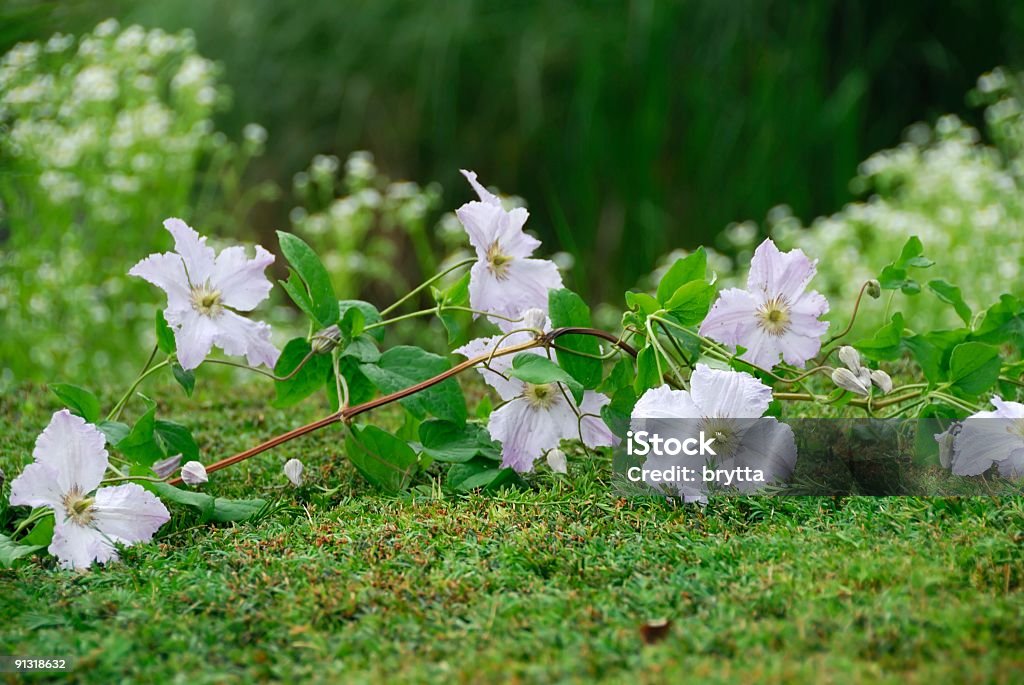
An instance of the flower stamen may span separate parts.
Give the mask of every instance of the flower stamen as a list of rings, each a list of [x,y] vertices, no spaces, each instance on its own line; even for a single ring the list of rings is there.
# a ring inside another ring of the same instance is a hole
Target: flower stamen
[[[534,409],[548,410],[554,405],[557,400],[559,391],[554,383],[542,384],[537,384],[525,383],[523,395],[530,407]]]
[[[789,303],[784,297],[777,297],[766,301],[757,311],[758,325],[770,335],[775,336],[781,336],[789,330],[791,320]]]
[[[486,260],[490,270],[497,280],[503,280],[507,278],[510,265],[514,258],[504,253],[501,246],[497,240],[487,249]]]
[[[191,292],[191,301],[193,309],[203,315],[212,318],[217,317],[223,309],[221,292],[213,288],[208,284],[204,284],[200,286],[193,286]]]
[[[81,492],[73,488],[66,493],[63,499],[64,508],[69,518],[80,525],[84,526],[89,524],[93,519],[93,506],[94,502],[93,498],[83,496]]]

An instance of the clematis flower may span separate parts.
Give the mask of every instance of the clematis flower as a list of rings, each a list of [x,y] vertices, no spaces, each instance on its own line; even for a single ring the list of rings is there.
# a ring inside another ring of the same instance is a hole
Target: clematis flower
[[[681,440],[698,437],[701,433],[714,438],[713,449],[716,455],[649,455],[642,469],[670,470],[675,466],[691,468],[699,475],[705,465],[724,470],[748,468],[762,471],[765,484],[785,480],[794,470],[797,454],[795,438],[791,427],[764,415],[773,398],[771,389],[749,374],[728,370],[716,370],[699,363],[690,378],[690,390],[674,390],[666,385],[648,390],[637,402],[631,416],[631,427],[634,433],[645,430],[664,439],[674,438]],[[672,484],[685,501],[702,501],[708,489],[700,475],[692,482],[677,481]],[[748,480],[734,484],[740,491],[753,492],[764,484]]]
[[[958,432],[951,430],[935,436],[940,445],[940,456],[943,447],[952,449],[949,464],[953,475],[973,476],[982,474],[994,465],[998,467],[1000,474],[1009,478],[1019,478],[1024,476],[1024,404],[1010,401],[994,396],[991,401],[996,411],[981,411],[970,416],[961,423]]]
[[[269,295],[272,285],[263,272],[274,260],[274,255],[257,245],[255,259],[247,258],[244,248],[238,246],[226,248],[218,254],[205,244],[207,240],[179,219],[171,218],[163,223],[175,240],[175,252],[151,255],[134,266],[128,274],[142,278],[165,291],[169,300],[164,316],[174,332],[179,363],[186,370],[194,369],[202,363],[215,345],[229,355],[246,357],[251,366],[263,364],[273,368],[280,353],[270,341],[271,328],[267,324],[242,317],[237,313],[251,311]]]
[[[557,448],[562,440],[580,438],[589,447],[611,446],[619,441],[598,416],[602,406],[609,403],[609,398],[600,393],[586,391],[578,407],[555,383],[535,385],[508,376],[507,372],[511,367],[514,354],[495,357],[478,369],[486,382],[494,388],[506,403],[491,413],[488,428],[490,435],[502,444],[502,465],[522,473],[531,470],[535,462],[550,450]],[[506,336],[475,339],[454,352],[470,358],[532,340],[532,333],[524,331]],[[528,353],[543,354],[539,349],[533,348]],[[584,415],[581,421],[577,415],[577,411]]]
[[[49,552],[58,558],[64,568],[86,569],[95,561],[104,563],[118,559],[116,542],[128,546],[138,542],[148,542],[156,531],[170,519],[168,511],[156,496],[134,483],[98,488],[109,463],[103,434],[94,426],[65,410],[54,414],[48,426],[38,437],[33,453],[33,460],[11,484],[10,504],[52,508],[55,517],[54,532]]]
[[[156,462],[151,467],[157,477],[163,479],[167,478],[173,474],[178,468],[181,462],[182,455],[178,454]]]
[[[771,369],[782,359],[787,363],[800,367],[817,354],[821,346],[820,336],[826,332],[829,324],[818,319],[830,309],[827,300],[818,292],[804,292],[816,272],[816,261],[811,261],[799,248],[785,253],[779,251],[771,239],[767,239],[754,251],[746,290],[735,288],[723,290],[699,329],[701,334],[727,345],[744,347],[745,351],[739,358],[757,367]]]
[[[478,260],[471,269],[469,290],[471,306],[474,310],[492,312],[506,317],[517,318],[527,309],[536,308],[546,313],[548,309],[548,290],[562,288],[562,279],[554,262],[529,257],[540,245],[540,241],[524,233],[523,229],[528,217],[526,208],[516,208],[510,211],[504,209],[499,198],[485,189],[478,181],[475,172],[462,170],[463,174],[481,199],[464,204],[455,212],[466,230]],[[496,318],[490,319],[505,330],[510,330],[509,322]]]

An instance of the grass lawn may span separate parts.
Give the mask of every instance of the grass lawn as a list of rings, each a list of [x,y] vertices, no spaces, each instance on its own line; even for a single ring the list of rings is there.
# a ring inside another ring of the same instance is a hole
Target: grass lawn
[[[0,570],[0,654],[72,658],[80,682],[246,682],[254,680],[382,682],[396,680],[459,682],[595,680],[645,682],[1024,682],[1024,499],[730,498],[700,508],[619,499],[609,491],[610,459],[571,458],[568,478],[544,472],[528,479],[530,488],[485,496],[448,496],[435,487],[398,499],[373,492],[342,456],[341,428],[333,427],[211,476],[207,491],[219,496],[262,496],[282,505],[256,523],[205,526],[179,506],[155,543],[125,551],[122,563],[83,574],[57,570],[50,557],[36,557],[14,570]],[[314,401],[288,412],[264,406],[273,391],[261,382],[202,384],[191,402],[170,386],[153,390],[162,414],[193,427],[208,462],[327,412]],[[28,460],[35,437],[59,405],[42,387],[25,387],[0,399],[0,465],[10,477]],[[287,486],[280,467],[290,456],[304,460],[311,483],[299,490]],[[639,628],[656,618],[670,618],[672,625],[662,641],[646,645]],[[385,410],[369,418],[385,425],[398,422],[397,412]]]

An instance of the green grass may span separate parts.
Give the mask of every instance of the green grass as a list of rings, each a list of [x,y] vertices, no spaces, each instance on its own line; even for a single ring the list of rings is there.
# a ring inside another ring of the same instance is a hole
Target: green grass
[[[221,496],[262,496],[282,503],[278,511],[253,524],[210,526],[177,509],[155,543],[126,550],[121,564],[82,574],[56,570],[50,558],[39,557],[14,570],[0,570],[0,654],[73,658],[73,679],[85,682],[247,682],[252,680],[381,682],[395,680],[459,682],[593,680],[648,682],[692,680],[711,682],[1020,682],[1024,671],[1024,499],[723,499],[703,509],[617,499],[609,490],[610,459],[571,459],[569,478],[543,473],[528,478],[530,489],[485,496],[426,494],[397,498],[375,494],[343,459],[339,429],[289,444],[212,477],[208,490]],[[324,408],[309,406],[289,413],[263,406],[269,395],[266,385],[201,385],[189,403],[173,387],[155,390],[162,413],[193,426],[209,461],[319,414]],[[36,435],[58,405],[37,385],[0,398],[0,465],[10,476],[28,459]],[[293,455],[304,460],[313,482],[300,490],[285,486],[280,466]],[[646,646],[639,626],[661,616],[673,620],[665,640]],[[398,417],[387,410],[373,418],[391,427]]]

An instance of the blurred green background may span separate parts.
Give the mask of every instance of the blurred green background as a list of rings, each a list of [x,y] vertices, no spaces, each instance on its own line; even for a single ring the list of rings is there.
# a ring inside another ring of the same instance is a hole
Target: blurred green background
[[[103,217],[78,205],[58,214],[44,208],[53,188],[26,200],[25,187],[43,172],[12,153],[0,159],[5,208],[0,230],[0,323],[8,344],[0,343],[0,387],[19,378],[78,378],[103,371],[116,376],[143,360],[123,359],[111,339],[103,356],[67,350],[101,334],[78,320],[82,298],[111,310],[106,319],[124,323],[118,335],[131,341],[137,330],[147,335],[154,293],[121,277],[145,253],[168,247],[158,222],[181,213],[203,232],[275,246],[274,229],[297,230],[324,252],[347,296],[388,298],[390,283],[414,283],[459,246],[444,215],[470,197],[457,169],[474,168],[485,182],[525,198],[547,255],[561,250],[568,281],[592,302],[620,303],[622,289],[639,285],[667,252],[708,243],[728,254],[743,253],[745,237],[722,234],[732,222],[763,219],[777,204],[789,205],[783,220],[803,224],[874,192],[898,196],[908,184],[879,188],[868,174],[850,189],[860,163],[876,151],[898,145],[907,126],[953,112],[969,146],[983,146],[969,131],[987,128],[983,111],[967,98],[979,75],[999,65],[1016,66],[1023,61],[1024,4],[1012,0],[931,2],[634,2],[316,1],[296,5],[269,1],[35,2],[8,0],[0,11],[0,53],[23,41],[45,41],[56,32],[82,35],[108,17],[170,32],[192,31],[179,56],[152,69],[177,71],[192,52],[217,62],[209,75],[217,94],[182,106],[168,71],[163,99],[176,118],[200,121],[186,171],[144,186],[146,199],[118,216]],[[69,296],[58,311],[39,301],[40,291],[72,287],[38,277],[47,260],[63,263],[62,248],[82,257],[79,281],[116,279],[99,294]],[[0,136],[9,136],[18,118],[50,116],[38,109],[9,108]],[[82,168],[110,177],[112,161],[101,151]],[[355,150],[372,151],[374,165],[360,167],[343,161]],[[952,135],[948,132],[921,137],[922,150]],[[942,214],[933,199],[915,204],[915,211]],[[1008,192],[972,209],[1011,203]],[[47,331],[62,331],[61,343],[41,344]],[[67,235],[77,230],[87,237],[69,246]],[[33,249],[41,256],[36,261],[13,253]],[[1017,172],[996,161],[1015,185]],[[124,124],[107,111],[112,132]],[[265,126],[267,141],[247,124]],[[1019,281],[1019,258],[1008,274]],[[1016,206],[1003,217],[1017,222]],[[275,315],[287,326],[287,310]]]

